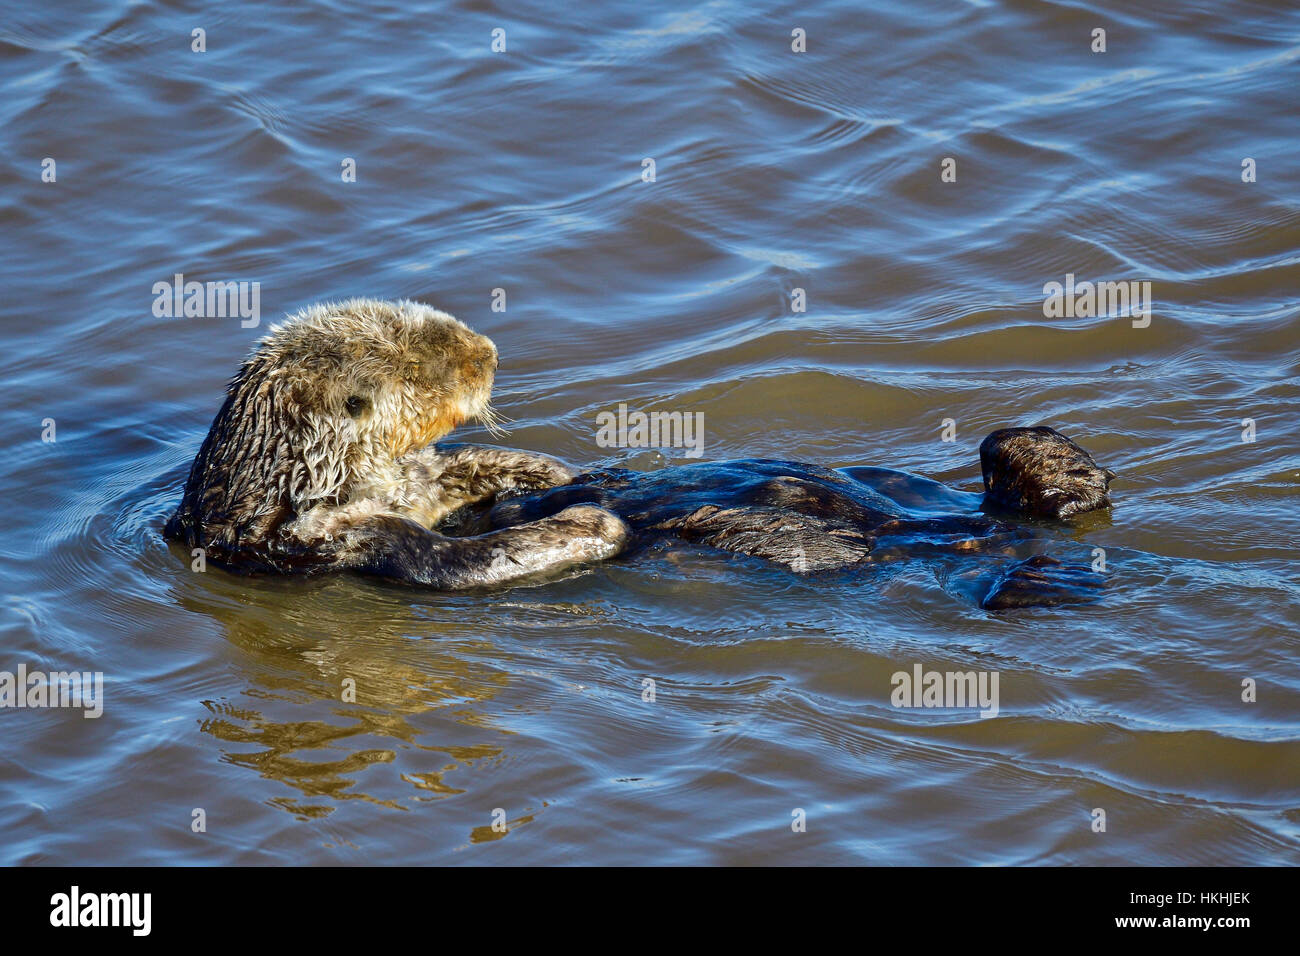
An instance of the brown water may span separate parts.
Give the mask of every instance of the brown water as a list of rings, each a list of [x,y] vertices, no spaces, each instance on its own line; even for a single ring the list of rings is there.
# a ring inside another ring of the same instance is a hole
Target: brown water
[[[75,863],[1293,863],[1300,860],[1300,593],[1294,569],[1300,454],[1300,175],[1296,162],[1300,13],[1284,4],[929,2],[865,9],[846,2],[552,5],[472,4],[285,7],[230,2],[203,14],[150,1],[4,10],[0,23],[4,372],[3,669],[103,671],[104,711],[0,709],[0,861]],[[538,587],[483,595],[440,595],[358,579],[266,580],[196,572],[159,535],[232,369],[269,323],[309,302],[352,295],[417,298],[453,312],[499,343],[498,406],[516,421],[506,442],[585,464],[656,468],[686,453],[598,447],[595,416],[618,407],[704,413],[704,458],[770,456],[895,467],[975,489],[979,438],[1003,424],[1055,424],[1119,473],[1114,510],[1061,532],[1051,553],[1088,564],[1104,548],[1108,589],[1097,605],[995,615],[976,609],[965,567],[906,560],[872,575],[804,579],[730,555],[660,552]],[[1000,714],[892,707],[891,676],[913,668],[998,673]],[[155,317],[153,285],[173,277],[260,282],[262,320]],[[1126,316],[1047,318],[1043,286],[1067,276],[1152,283],[1149,327]],[[807,53],[790,51],[793,28],[807,30]],[[57,161],[57,182],[40,181],[44,157]],[[943,158],[956,158],[956,182],[940,181]],[[206,29],[207,52],[191,52],[193,28]]]

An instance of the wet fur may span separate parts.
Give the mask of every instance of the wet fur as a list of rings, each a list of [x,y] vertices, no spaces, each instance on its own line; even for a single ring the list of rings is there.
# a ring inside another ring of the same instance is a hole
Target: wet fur
[[[1018,484],[1029,504],[1009,503],[989,485],[983,498],[956,492],[937,483],[885,469],[857,468],[837,470],[791,461],[751,460],[675,466],[647,474],[618,469],[581,474],[565,485],[457,513],[453,518],[464,534],[535,521],[575,504],[595,505],[621,516],[631,526],[633,545],[645,545],[666,537],[763,559],[801,574],[850,569],[921,556],[1014,555],[1017,546],[1037,533],[1017,518],[1058,519],[1060,510],[1072,515],[1088,509],[1070,506],[1076,494],[1092,508],[1109,506],[1109,474],[1093,465],[1087,453],[1052,429],[1041,427],[1002,430],[987,448],[990,456],[1014,452],[1015,457],[998,467],[1024,467],[1030,474]],[[1064,564],[1043,555],[1012,563],[992,581],[979,603],[990,610],[1084,602],[1097,598],[1102,581],[1090,568]],[[1076,473],[1062,492],[1057,469],[1093,468],[1100,492]],[[954,514],[921,514],[949,497]],[[1033,448],[1042,447],[1053,468],[1036,463]],[[1053,482],[1051,488],[1038,492],[1033,481]]]
[[[511,489],[538,489],[569,481],[574,472],[553,458],[502,449],[465,447],[447,453],[430,444],[472,417],[494,421],[489,402],[497,356],[494,344],[447,314],[418,303],[354,300],[311,307],[270,332],[239,369],[190,471],[181,505],[166,525],[166,536],[205,551],[207,560],[236,571],[354,570],[448,589],[501,583],[614,555],[625,544],[626,528],[616,516],[593,508],[574,508],[524,528],[506,529],[473,541],[445,536],[431,529],[450,512]]]
[[[1116,473],[1100,467],[1083,448],[1046,425],[1031,428],[1012,428],[995,431],[982,441],[980,452],[987,507],[1019,514],[1057,519],[1109,506],[1108,489]]]
[[[767,460],[696,464],[643,474],[618,469],[578,474],[553,458],[509,449],[431,444],[472,417],[494,423],[489,400],[498,356],[494,344],[445,313],[417,303],[353,300],[310,307],[271,331],[239,369],[191,469],[182,501],[165,528],[168,537],[204,551],[209,561],[240,572],[350,570],[445,589],[514,583],[616,555],[631,542],[666,538],[758,557],[803,573],[849,568],[907,553],[969,552],[1018,532],[1004,517],[1060,518],[1109,505],[1108,486],[1113,476],[1071,440],[1047,427],[1004,429],[989,435],[980,448],[988,515],[915,516],[898,503],[895,487],[922,480],[877,469],[833,470],[810,464]],[[1077,569],[1024,562],[1006,571],[982,602],[992,609],[1067,601],[1088,593],[1094,582],[1076,583]]]

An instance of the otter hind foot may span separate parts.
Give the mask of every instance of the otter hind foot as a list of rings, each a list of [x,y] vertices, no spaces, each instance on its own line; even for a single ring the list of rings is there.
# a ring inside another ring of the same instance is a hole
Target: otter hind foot
[[[985,510],[1008,511],[1027,516],[1057,519],[1110,506],[1109,486],[1116,474],[1098,465],[1089,453],[1067,437],[1046,425],[1027,428],[1008,428],[994,431],[979,446],[985,493]]]
[[[1100,575],[1083,566],[1062,564],[1059,560],[1043,555],[1038,555],[1014,564],[1000,576],[980,603],[983,610],[1004,610],[1021,608],[1088,603],[1098,599],[1104,582]]]

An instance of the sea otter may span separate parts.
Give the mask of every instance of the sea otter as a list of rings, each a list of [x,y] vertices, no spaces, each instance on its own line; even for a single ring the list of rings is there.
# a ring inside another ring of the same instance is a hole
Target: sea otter
[[[495,344],[448,314],[419,303],[356,299],[307,308],[270,331],[240,368],[190,470],[181,503],[164,528],[167,538],[204,550],[207,561],[240,572],[354,571],[444,589],[516,583],[618,555],[631,544],[666,538],[764,558],[802,574],[862,566],[910,551],[970,552],[1033,532],[1007,518],[1059,519],[1109,505],[1108,488],[1113,475],[1070,439],[1045,426],[996,430],[979,447],[986,494],[974,508],[965,493],[897,472],[865,468],[834,470],[815,465],[771,460],[692,464],[645,474],[619,470],[579,473],[549,456],[492,447],[432,444],[472,417],[494,428],[490,396],[498,360]],[[990,609],[1081,600],[1091,596],[1098,582],[1085,572],[1037,555],[1010,566],[980,603]],[[934,514],[933,502],[952,502],[951,514]],[[929,496],[929,507],[913,508],[916,496]]]

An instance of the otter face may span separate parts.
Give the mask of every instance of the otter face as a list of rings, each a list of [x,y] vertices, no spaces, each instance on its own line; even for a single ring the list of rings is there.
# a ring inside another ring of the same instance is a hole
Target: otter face
[[[448,314],[418,303],[357,300],[309,307],[270,331],[239,370],[191,471],[180,510],[169,526],[199,543],[224,542],[229,548],[260,547],[279,527],[318,504],[344,502],[359,487],[394,476],[397,459],[448,434],[473,416],[493,425],[490,397],[498,359],[495,345]]]
[[[491,419],[490,396],[498,360],[495,345],[448,314],[417,303],[355,300],[308,309],[272,332],[259,348],[275,362],[268,375],[284,380],[288,403],[298,408],[312,445],[328,432],[350,448],[350,457],[361,456],[370,467],[395,459],[448,434],[473,416]]]

